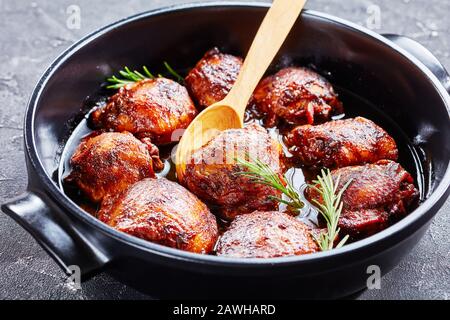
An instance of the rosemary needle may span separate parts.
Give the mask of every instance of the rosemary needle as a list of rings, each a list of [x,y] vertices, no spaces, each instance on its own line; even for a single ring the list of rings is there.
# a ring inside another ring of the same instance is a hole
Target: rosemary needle
[[[184,79],[181,75],[179,75],[165,60],[164,65],[169,73],[174,77],[175,77],[176,80],[181,83],[185,80]]]

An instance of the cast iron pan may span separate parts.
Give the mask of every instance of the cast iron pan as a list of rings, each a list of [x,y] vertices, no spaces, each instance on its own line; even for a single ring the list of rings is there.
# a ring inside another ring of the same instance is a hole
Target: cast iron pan
[[[97,31],[78,42],[61,55],[46,71],[35,88],[26,112],[24,131],[29,182],[27,193],[3,205],[2,209],[33,235],[68,274],[74,265],[79,266],[84,278],[104,269],[123,281],[157,297],[248,297],[334,298],[351,294],[366,287],[368,266],[378,265],[383,275],[393,268],[421,238],[436,213],[448,196],[450,180],[449,162],[450,158],[450,78],[444,68],[428,50],[412,40],[396,35],[379,35],[358,25],[318,12],[304,11],[274,62],[274,68],[291,64],[301,64],[314,67],[344,93],[357,95],[359,103],[354,106],[355,112],[365,115],[369,104],[393,124],[387,130],[403,136],[414,160],[408,169],[414,173],[421,192],[421,205],[400,222],[369,238],[347,245],[340,249],[301,256],[270,259],[235,259],[193,254],[151,243],[114,230],[83,211],[59,187],[57,173],[64,147],[74,128],[83,118],[87,97],[95,93],[104,79],[124,66],[134,67],[160,65],[165,59],[180,68],[192,67],[207,49],[217,46],[230,53],[244,55],[267,9],[268,4],[242,3],[199,3],[154,10],[125,19]]]

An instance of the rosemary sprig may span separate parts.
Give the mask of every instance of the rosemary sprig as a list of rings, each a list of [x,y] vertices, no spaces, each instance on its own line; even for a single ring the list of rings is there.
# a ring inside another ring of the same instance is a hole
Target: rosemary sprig
[[[322,251],[333,249],[335,240],[339,234],[340,230],[338,223],[342,211],[343,205],[341,199],[344,192],[352,181],[351,179],[338,191],[340,176],[334,182],[330,170],[326,169],[321,171],[321,175],[318,176],[309,187],[317,192],[321,197],[323,203],[317,200],[312,200],[327,223],[327,232],[321,232],[318,236],[312,235]],[[303,208],[304,204],[297,193],[294,188],[285,177],[274,172],[269,166],[258,159],[251,159],[247,161],[241,158],[235,160],[241,165],[245,167],[248,171],[238,172],[239,175],[245,176],[250,178],[252,182],[270,186],[282,192],[289,200],[271,196],[269,197],[296,210]],[[343,246],[350,236],[345,235],[335,248],[339,248]]]
[[[123,70],[119,70],[120,78],[114,75],[106,79],[111,84],[106,87],[109,89],[118,89],[128,84],[134,83],[143,80],[148,79],[152,79],[156,78],[148,69],[146,66],[141,67],[144,71],[140,72],[136,70],[131,71],[126,65]],[[181,83],[184,81],[183,77],[178,74],[167,62],[164,62],[164,65],[170,75],[171,74],[175,79],[175,80]],[[162,77],[162,75],[158,73],[158,77]]]
[[[288,200],[273,196],[269,196],[270,198],[286,205],[297,211],[305,206],[294,188],[285,177],[274,172],[270,166],[257,159],[248,159],[251,161],[247,161],[241,158],[236,158],[237,163],[245,167],[248,171],[239,172],[237,174],[250,178],[252,182],[265,185],[270,186],[283,193],[288,199]]]
[[[342,211],[343,205],[341,198],[344,192],[352,181],[351,178],[339,191],[337,190],[339,183],[340,177],[339,175],[334,182],[332,176],[328,169],[324,170],[321,170],[321,175],[317,176],[317,180],[313,181],[313,185],[309,185],[310,188],[316,191],[320,195],[323,202],[316,200],[317,199],[312,200],[327,223],[327,232],[322,231],[318,236],[313,235],[321,250],[324,251],[333,249],[335,239],[336,239],[340,231],[338,224],[339,219]],[[339,248],[343,246],[348,239],[348,235],[346,235],[336,246],[335,248]]]
[[[131,71],[128,67],[124,67],[124,70],[119,70],[119,74],[123,77],[120,79],[115,76],[113,76],[107,79],[108,82],[113,83],[106,88],[110,89],[117,89],[131,83],[137,82],[146,79],[153,79],[155,78],[152,73],[150,73],[147,67],[143,65],[143,73],[136,71],[137,70]]]

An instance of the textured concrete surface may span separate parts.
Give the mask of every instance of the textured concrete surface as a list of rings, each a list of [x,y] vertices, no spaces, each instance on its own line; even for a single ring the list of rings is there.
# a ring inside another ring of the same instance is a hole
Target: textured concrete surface
[[[0,203],[21,193],[26,187],[27,182],[22,145],[22,118],[27,101],[38,78],[54,58],[76,40],[99,27],[129,15],[166,5],[187,2],[174,0],[133,0],[129,1],[107,0],[18,1],[0,0],[0,112]],[[7,299],[145,299],[150,298],[116,281],[105,274],[100,274],[82,285],[82,290],[76,290],[65,284],[65,277],[57,266],[26,232],[5,215],[0,214],[0,298]],[[373,28],[379,33],[395,33],[410,36],[428,47],[450,71],[450,21],[447,16],[450,11],[450,1],[444,0],[309,0],[307,7],[329,13]],[[381,290],[366,291],[357,297],[360,299],[450,299],[450,245],[447,232],[450,228],[450,201],[448,201],[433,222],[430,229],[420,243],[400,265],[382,279]],[[81,29],[72,30],[67,27],[67,8],[71,5],[77,5],[81,10]]]

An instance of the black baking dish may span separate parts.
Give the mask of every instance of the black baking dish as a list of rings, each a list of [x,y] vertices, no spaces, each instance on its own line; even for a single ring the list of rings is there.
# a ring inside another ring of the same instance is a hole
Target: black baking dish
[[[26,112],[24,131],[29,182],[27,193],[2,206],[3,210],[32,234],[67,273],[70,265],[78,265],[84,277],[104,269],[123,281],[159,297],[250,297],[333,298],[351,294],[366,287],[368,265],[379,265],[383,274],[392,269],[420,239],[449,194],[450,176],[450,78],[445,70],[432,54],[419,44],[405,37],[392,35],[381,36],[362,27],[322,13],[304,11],[291,32],[274,63],[307,63],[330,74],[332,83],[353,92],[374,104],[397,124],[419,151],[420,166],[426,186],[422,188],[423,201],[418,208],[402,220],[378,234],[335,250],[302,256],[268,259],[236,259],[192,254],[145,241],[114,230],[85,212],[63,193],[54,177],[59,165],[63,148],[82,112],[80,108],[87,96],[96,91],[105,78],[125,65],[136,66],[158,64],[163,59],[176,62],[179,67],[192,66],[207,49],[217,45],[231,52],[245,53],[267,9],[268,4],[224,2],[176,6],[148,12],[125,19],[94,32],[65,51],[46,71],[35,88]]]

